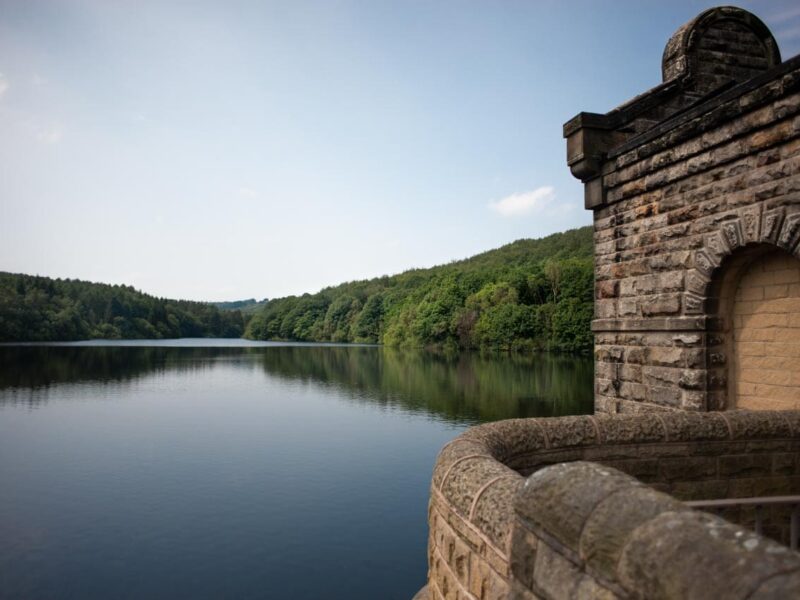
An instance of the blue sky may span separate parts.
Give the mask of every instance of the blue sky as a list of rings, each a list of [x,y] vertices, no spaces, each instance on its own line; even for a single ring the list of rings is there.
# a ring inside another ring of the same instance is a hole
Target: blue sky
[[[661,50],[675,29],[714,3],[683,1],[431,1],[137,2],[104,0],[0,1],[0,270],[128,284],[160,296],[211,300],[272,297],[314,291],[328,285],[447,262],[527,237],[537,237],[592,222],[582,205],[582,187],[567,170],[561,125],[579,111],[604,112],[659,83]],[[765,1],[739,4],[762,18],[776,35],[784,60],[800,52],[800,7],[794,1]]]

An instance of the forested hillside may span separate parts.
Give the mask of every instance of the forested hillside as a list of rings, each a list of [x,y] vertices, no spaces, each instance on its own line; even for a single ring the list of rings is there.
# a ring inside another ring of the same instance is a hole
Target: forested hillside
[[[316,293],[270,300],[247,324],[245,335],[251,339],[382,343],[393,346],[446,346],[468,348],[533,348],[577,352],[591,349],[590,324],[593,302],[592,229],[585,227],[535,240],[521,240],[471,258],[432,268],[412,270],[397,275],[346,283]]]
[[[146,295],[128,286],[112,285],[0,272],[0,342],[31,341],[60,341],[103,338],[108,339],[151,339],[189,337],[240,337],[244,329],[244,321],[240,311],[222,310],[208,303],[170,300]]]

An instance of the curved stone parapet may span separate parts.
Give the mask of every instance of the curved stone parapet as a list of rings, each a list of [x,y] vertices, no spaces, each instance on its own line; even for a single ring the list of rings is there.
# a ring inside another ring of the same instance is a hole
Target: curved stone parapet
[[[765,597],[771,586],[798,594],[800,582],[800,555],[727,521],[688,509],[680,500],[800,494],[800,412],[731,411],[724,413],[666,413],[625,416],[585,416],[501,421],[472,428],[442,448],[434,469],[429,510],[429,575],[427,594],[431,600],[450,598],[619,598],[718,597]],[[778,511],[767,516],[766,533],[780,540],[787,535],[788,519]],[[754,515],[740,509],[725,514],[725,518],[747,525]],[[695,562],[704,569],[719,568],[719,574],[690,581],[699,572],[686,562]],[[748,567],[734,577],[730,567],[746,559]],[[727,595],[734,582],[750,595]],[[659,553],[672,553],[668,564],[659,562]],[[692,546],[691,560],[680,554]],[[680,528],[680,536],[669,535]]]
[[[515,542],[512,552],[511,598],[629,598],[702,600],[709,599],[800,598],[800,555],[783,546],[713,515],[695,511],[666,494],[658,492],[627,475],[595,463],[577,462],[547,467],[531,476],[515,498],[516,516],[512,535]]]

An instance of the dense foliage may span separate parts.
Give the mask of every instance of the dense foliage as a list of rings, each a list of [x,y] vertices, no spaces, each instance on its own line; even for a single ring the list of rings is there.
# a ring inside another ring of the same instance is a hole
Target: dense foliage
[[[170,300],[146,295],[128,286],[99,284],[76,280],[51,278],[18,274],[0,273],[0,341],[61,341],[87,339],[152,339],[186,337],[241,337],[245,324],[240,311],[225,311],[206,303]]]
[[[270,300],[248,323],[245,336],[255,339],[383,343],[390,346],[433,346],[500,349],[535,348],[577,352],[591,348],[590,324],[593,300],[592,229],[585,227],[535,240],[522,240],[468,259],[429,269],[412,270],[393,276],[346,283],[316,293]]]

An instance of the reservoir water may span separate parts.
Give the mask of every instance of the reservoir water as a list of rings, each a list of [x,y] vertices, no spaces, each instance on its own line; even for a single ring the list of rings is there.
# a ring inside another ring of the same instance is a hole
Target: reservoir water
[[[592,359],[550,355],[450,354],[393,350],[379,347],[259,343],[236,340],[174,340],[13,346],[0,346],[0,598],[63,599],[285,598],[300,599],[409,599],[426,581],[427,493],[434,460],[441,446],[472,424],[505,418],[588,413],[592,407]]]

